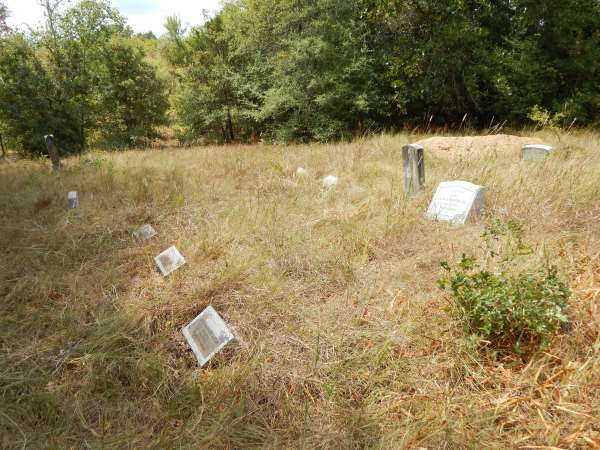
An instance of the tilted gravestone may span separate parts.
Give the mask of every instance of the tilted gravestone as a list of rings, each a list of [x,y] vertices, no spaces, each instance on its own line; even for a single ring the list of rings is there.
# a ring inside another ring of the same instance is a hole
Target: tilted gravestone
[[[485,188],[465,181],[447,181],[439,184],[427,212],[427,218],[458,224],[463,224],[472,217],[481,213],[484,205]]]
[[[78,196],[76,191],[70,191],[67,198],[68,202],[68,209],[75,209],[79,207]]]
[[[403,147],[402,151],[404,180],[404,186],[405,192],[409,194],[417,192],[423,188],[425,181],[424,150],[422,146],[417,144],[410,144]]]
[[[184,258],[174,245],[154,258],[156,263],[164,277],[170,274],[186,263]]]
[[[234,337],[233,333],[229,330],[226,324],[212,306],[208,306],[204,311],[182,330],[183,335],[196,356],[200,367],[204,366],[211,358],[225,347]]]
[[[60,161],[60,156],[57,148],[54,143],[54,136],[51,134],[44,136],[45,141],[49,157],[52,163],[52,167],[54,171],[59,171],[61,166]]]
[[[155,229],[149,224],[143,224],[145,225],[141,226],[138,230],[133,233],[135,238],[145,240],[147,240],[157,235],[157,233]]]
[[[532,144],[530,145],[526,145],[523,147],[521,152],[523,160],[541,160],[546,158],[552,153],[553,147],[547,145],[539,144]]]

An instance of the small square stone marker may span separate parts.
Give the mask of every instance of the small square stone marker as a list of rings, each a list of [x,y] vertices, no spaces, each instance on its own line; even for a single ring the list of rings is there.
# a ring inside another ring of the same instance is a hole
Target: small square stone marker
[[[547,145],[541,144],[530,144],[523,147],[521,152],[523,160],[539,160],[547,158],[553,151],[553,147]]]
[[[73,209],[78,208],[79,205],[77,193],[76,191],[70,191],[68,194],[68,207],[69,209]]]
[[[172,246],[154,258],[154,259],[164,277],[170,274],[186,263],[185,259],[180,253],[175,246]]]
[[[141,239],[143,240],[147,240],[157,235],[157,233],[155,229],[149,224],[143,224],[145,225],[141,226],[138,230],[133,233],[135,238]]]
[[[427,212],[427,218],[459,224],[463,224],[473,216],[480,213],[483,208],[484,202],[485,188],[465,181],[447,181],[439,184],[432,201]]]
[[[234,335],[228,328],[223,320],[212,306],[208,306],[207,308],[182,330],[183,335],[197,358],[200,367],[204,366],[211,358],[225,347],[230,341],[234,339]]]

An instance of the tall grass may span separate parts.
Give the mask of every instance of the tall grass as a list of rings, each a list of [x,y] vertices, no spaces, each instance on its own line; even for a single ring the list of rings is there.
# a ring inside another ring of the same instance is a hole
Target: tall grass
[[[402,192],[401,147],[417,136],[383,136],[341,145],[229,147],[91,154],[65,161],[65,171],[53,175],[44,162],[13,162],[0,165],[0,377],[0,448],[580,448],[600,446],[600,234],[600,142],[594,133],[539,136],[557,147],[557,153],[542,164],[521,163],[515,153],[499,152],[450,160],[427,152],[427,186],[423,193],[409,198]],[[519,221],[537,255],[557,263],[574,292],[570,328],[555,339],[550,350],[525,361],[515,358],[493,359],[472,349],[460,339],[461,328],[446,310],[447,300],[436,286],[440,260],[458,258],[463,252],[480,254],[484,220],[457,228],[425,219],[424,214],[438,181],[460,179],[487,186],[487,216]],[[241,337],[200,370],[179,331],[211,303]],[[166,279],[158,273],[152,258],[171,245],[176,245],[189,263]],[[130,233],[147,221],[159,231],[159,236],[147,242],[136,241]],[[318,177],[335,173],[341,181],[334,189],[322,189]],[[66,193],[78,190],[81,209],[66,211]],[[298,165],[310,171],[305,179],[293,176]]]

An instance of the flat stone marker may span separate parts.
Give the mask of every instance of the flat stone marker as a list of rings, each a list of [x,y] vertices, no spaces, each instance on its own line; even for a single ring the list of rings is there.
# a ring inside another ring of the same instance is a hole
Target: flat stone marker
[[[68,194],[68,209],[75,209],[79,207],[78,196],[76,191],[70,191]]]
[[[175,246],[172,246],[154,258],[154,259],[164,277],[170,274],[186,263],[185,259],[180,253]]]
[[[421,145],[415,144],[410,144],[403,147],[402,151],[404,179],[404,186],[405,192],[409,194],[417,192],[422,189],[425,183],[424,149]]]
[[[225,347],[230,341],[234,339],[234,335],[228,328],[223,320],[212,306],[208,306],[207,308],[182,330],[183,335],[197,358],[200,367],[204,366],[211,358]]]
[[[327,188],[333,187],[333,186],[337,185],[338,181],[338,177],[337,177],[333,175],[329,175],[321,179],[321,181],[323,186]]]
[[[141,226],[138,230],[133,233],[135,238],[145,240],[147,240],[157,235],[157,233],[155,229],[149,224],[143,224],[145,225]]]
[[[546,158],[553,152],[553,147],[547,145],[539,144],[532,144],[526,145],[522,148],[522,160],[541,160]]]
[[[458,224],[463,224],[473,216],[479,214],[484,207],[485,188],[465,181],[447,181],[439,184],[427,212],[427,218]]]

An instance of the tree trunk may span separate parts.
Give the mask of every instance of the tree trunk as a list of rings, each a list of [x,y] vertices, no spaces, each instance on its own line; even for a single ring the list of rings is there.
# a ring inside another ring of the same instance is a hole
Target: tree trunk
[[[2,154],[2,158],[5,159],[6,157],[6,149],[4,145],[3,138],[2,134],[0,134],[0,147]]]
[[[233,142],[235,138],[233,130],[233,127],[231,113],[230,108],[228,108],[227,111],[227,125],[229,136],[229,142]]]

